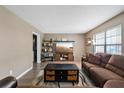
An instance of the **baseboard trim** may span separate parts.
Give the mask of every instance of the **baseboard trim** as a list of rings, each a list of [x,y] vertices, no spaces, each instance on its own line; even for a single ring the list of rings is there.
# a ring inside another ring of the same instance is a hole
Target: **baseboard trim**
[[[17,81],[19,79],[32,69],[34,67],[30,67],[30,68],[26,70],[26,71],[22,73],[18,76],[16,77]]]

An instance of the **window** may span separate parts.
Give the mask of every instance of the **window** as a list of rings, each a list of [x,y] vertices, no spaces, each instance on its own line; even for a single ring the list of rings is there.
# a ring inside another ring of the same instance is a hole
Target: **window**
[[[121,39],[121,25],[119,25],[115,27],[104,32],[96,34],[93,36],[94,43],[93,44],[94,49],[94,53],[99,52],[103,52],[113,54],[121,54],[122,48],[121,49],[122,44]]]
[[[101,33],[99,33],[95,34],[93,38],[94,38],[94,50],[95,54],[97,52],[104,52],[105,39],[105,35],[104,34],[106,33],[103,32]]]
[[[106,53],[115,54],[121,54],[121,25],[117,26],[112,29],[106,31]]]

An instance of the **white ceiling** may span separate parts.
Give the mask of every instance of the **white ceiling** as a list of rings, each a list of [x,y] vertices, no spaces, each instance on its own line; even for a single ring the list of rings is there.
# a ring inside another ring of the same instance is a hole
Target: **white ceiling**
[[[84,33],[94,28],[104,22],[116,15],[123,11],[124,9],[124,5],[108,5],[110,6],[105,5],[101,6],[103,5],[86,5],[88,6],[83,5],[77,6],[70,5],[65,6],[67,5],[59,6],[61,5],[55,6],[51,6],[39,5],[41,6],[33,5],[32,6],[26,5],[12,5],[10,6],[8,5],[4,7],[8,8],[11,11],[15,13],[15,14],[23,19],[34,26],[35,27],[44,33]]]

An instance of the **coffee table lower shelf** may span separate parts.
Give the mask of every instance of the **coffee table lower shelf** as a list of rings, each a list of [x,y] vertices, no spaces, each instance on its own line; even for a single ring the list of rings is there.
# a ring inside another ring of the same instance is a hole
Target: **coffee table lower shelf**
[[[79,79],[78,75],[79,76],[78,74],[80,73],[76,70],[77,71],[72,70],[74,71],[66,70],[68,71],[50,71],[46,70],[44,76],[44,82],[73,82],[78,83]],[[53,75],[47,74],[47,72],[55,72],[55,74]],[[74,74],[69,75],[71,74],[68,75],[68,72],[74,72],[76,73]],[[57,75],[57,73],[58,73],[58,74]],[[59,73],[60,73],[60,74],[59,75]]]

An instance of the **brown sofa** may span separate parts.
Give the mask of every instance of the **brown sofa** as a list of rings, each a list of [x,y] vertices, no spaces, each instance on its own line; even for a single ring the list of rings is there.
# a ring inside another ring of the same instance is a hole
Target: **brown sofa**
[[[118,55],[113,55],[102,53],[96,53],[95,55],[91,54],[87,54],[85,58],[83,56],[82,61],[82,68],[89,76],[93,81],[97,87],[110,87],[108,88],[112,87],[110,88],[115,87],[124,87],[124,56]]]

